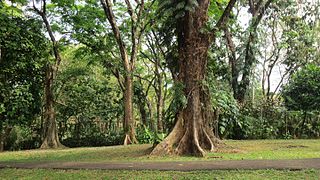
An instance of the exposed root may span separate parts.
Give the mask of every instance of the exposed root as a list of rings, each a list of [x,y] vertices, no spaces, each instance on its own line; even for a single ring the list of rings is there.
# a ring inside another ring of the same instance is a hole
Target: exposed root
[[[136,144],[138,144],[138,141],[135,136],[134,133],[126,133],[125,136],[123,145]]]
[[[211,152],[214,150],[215,146],[214,139],[218,139],[213,136],[208,134],[208,132],[211,132],[207,130],[207,128],[204,129],[202,129],[203,136],[203,140],[202,142],[203,142],[202,146],[207,148],[205,149]]]
[[[65,146],[62,144],[61,144],[59,140],[53,140],[49,142],[49,140],[45,139],[40,147],[40,149],[59,149],[66,148],[66,146]]]
[[[157,145],[156,146],[151,153],[151,155],[170,155],[175,154],[175,149],[177,145],[177,142],[181,139],[183,135],[183,131],[181,131],[182,125],[182,120],[181,115],[178,114],[177,117],[178,119],[176,124],[172,131],[162,142]]]
[[[206,151],[213,151],[218,141],[214,136],[212,132],[207,128],[196,126],[190,129],[182,125],[182,119],[179,120],[173,130],[168,137],[155,147],[151,153],[151,155],[192,155],[202,157],[206,155]]]
[[[132,144],[130,136],[127,134],[126,134],[124,139],[124,143],[123,144],[125,145]]]

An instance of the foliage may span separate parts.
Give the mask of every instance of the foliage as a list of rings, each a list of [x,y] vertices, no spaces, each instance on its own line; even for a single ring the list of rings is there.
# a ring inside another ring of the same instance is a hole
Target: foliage
[[[209,54],[209,61],[207,73],[208,73],[207,78],[207,84],[210,89],[212,103],[214,110],[218,117],[214,125],[216,133],[220,138],[225,138],[230,133],[235,132],[234,127],[242,124],[238,117],[240,112],[239,113],[239,108],[236,101],[233,96],[229,83],[230,75],[229,67],[226,63],[221,57],[224,53],[224,49],[217,47],[213,47]],[[228,137],[231,138],[230,134]]]
[[[5,13],[0,13],[0,51],[1,55],[0,60],[0,108],[1,106],[0,115],[1,123],[11,126],[18,124],[28,124],[40,112],[41,104],[41,99],[42,83],[44,75],[45,62],[47,57],[47,41],[42,32],[41,23],[34,19],[26,19],[19,17],[15,17]]]
[[[60,135],[62,136],[63,142],[67,143],[69,147],[90,146],[97,146],[121,144],[119,137],[122,132],[115,132],[115,123],[121,113],[122,108],[119,104],[120,100],[117,95],[117,91],[114,84],[103,68],[95,63],[96,64],[90,64],[85,57],[79,61],[74,60],[74,56],[78,49],[74,47],[69,47],[67,53],[64,53],[65,61],[57,83],[56,93],[59,95],[57,99],[57,105],[58,113],[57,118],[60,125]]]
[[[248,104],[244,107],[243,107],[237,123],[232,130],[228,131],[227,138],[238,139],[281,139],[304,138],[316,138],[320,137],[319,131],[320,126],[319,117],[319,112],[315,111],[313,112],[305,113],[301,111],[290,111],[286,110],[283,106],[275,104],[271,104],[264,102],[259,102],[261,103],[256,105]]]
[[[34,133],[33,129],[29,127],[19,126],[15,126],[7,138],[5,149],[8,150],[26,150],[39,148],[41,144],[41,140],[39,134]]]
[[[154,142],[155,136],[154,138],[154,133],[144,126],[140,125],[142,126],[138,126],[136,130],[137,135],[136,135],[139,142],[139,143],[146,144],[150,144]]]
[[[144,144],[156,144],[160,143],[165,137],[167,135],[163,133],[157,133],[152,131],[144,126],[140,125],[142,126],[138,126],[136,130],[137,136],[137,140],[138,138],[139,143]]]
[[[312,111],[316,110],[320,110],[320,67],[314,64],[310,64],[300,70],[292,76],[288,83],[284,88],[282,92],[284,99],[285,106],[289,109],[293,110]]]
[[[122,144],[123,138],[123,133],[119,132],[109,132],[109,134],[105,134],[104,132],[98,131],[100,130],[96,128],[91,126],[90,131],[80,131],[84,133],[79,134],[80,138],[74,135],[65,139],[62,140],[62,143],[67,146],[72,148],[73,147],[89,147],[108,146],[118,145]]]
[[[165,116],[166,122],[165,120],[166,126],[167,127],[169,127],[169,129],[173,128],[174,122],[175,117],[177,112],[187,106],[187,99],[184,94],[183,89],[184,89],[184,85],[182,83],[178,83],[176,82],[170,90],[170,94],[172,98],[172,100],[166,112]]]
[[[242,122],[238,120],[240,119],[238,118],[239,114],[239,109],[236,102],[233,97],[228,91],[222,90],[218,90],[212,94],[212,100],[215,108],[219,116],[218,119],[218,132],[220,137],[222,138],[226,137],[227,134],[229,134],[228,138],[232,138],[231,134],[234,132],[238,132],[234,129],[236,125],[237,126],[242,126]]]

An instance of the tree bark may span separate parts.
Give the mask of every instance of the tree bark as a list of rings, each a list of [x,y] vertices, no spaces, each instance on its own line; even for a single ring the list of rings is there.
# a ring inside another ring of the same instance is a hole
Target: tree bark
[[[230,51],[229,60],[229,64],[231,68],[231,80],[230,78],[232,88],[233,90],[233,94],[236,95],[238,91],[238,72],[239,74],[236,63],[237,65],[236,49],[235,45],[232,39],[232,36],[228,28],[226,28],[224,29],[226,41],[227,43],[227,47]]]
[[[157,112],[157,130],[160,134],[161,133],[164,131],[163,124],[163,104],[164,106],[163,99],[163,88],[162,77],[159,71],[160,61],[160,59],[157,59],[155,65],[155,70],[157,78],[156,82],[157,84],[156,92],[157,96],[157,104],[156,108]]]
[[[252,14],[252,23],[249,28],[250,33],[247,42],[245,50],[245,60],[244,65],[241,82],[240,82],[237,93],[235,97],[241,105],[245,102],[245,98],[250,84],[252,73],[253,66],[256,60],[255,56],[254,47],[255,42],[256,44],[257,34],[257,28],[264,15],[266,11],[269,7],[273,0],[267,0],[264,5],[262,0],[261,0],[255,5],[255,7],[253,2],[251,1],[249,2],[251,14]]]
[[[185,16],[179,19],[177,25],[179,58],[178,62],[179,66],[178,83],[184,83],[184,94],[187,100],[187,105],[176,114],[176,123],[172,131],[164,141],[163,141],[154,148],[151,154],[153,155],[174,154],[183,155],[188,154],[198,156],[204,156],[206,150],[213,151],[219,141],[214,135],[212,130],[209,125],[210,121],[213,121],[213,113],[210,101],[209,91],[203,83],[205,76],[207,65],[207,57],[208,49],[212,40],[208,35],[201,32],[201,30],[209,19],[207,13],[210,1],[208,0],[198,0],[199,5],[195,7],[195,11],[186,11]],[[225,23],[230,12],[225,11],[217,24],[219,24],[218,28]],[[236,0],[231,0],[226,9],[232,8]]]
[[[100,0],[106,16],[112,28],[112,30],[118,45],[122,61],[125,70],[124,79],[124,106],[125,110],[124,115],[124,130],[125,134],[124,141],[124,145],[138,142],[135,136],[135,131],[133,115],[133,96],[132,73],[134,69],[135,60],[136,60],[138,46],[140,45],[140,39],[142,32],[138,32],[136,22],[137,22],[136,18],[138,18],[133,14],[134,12],[130,3],[130,1],[125,1],[127,5],[127,9],[132,21],[131,36],[131,43],[132,43],[130,60],[125,44],[121,35],[119,27],[117,25],[116,18],[113,12],[112,8],[112,4],[110,0]],[[138,17],[140,19],[140,11],[142,11],[144,7],[142,2],[139,12]]]
[[[131,75],[127,75],[125,78],[125,83],[124,102],[124,111],[125,109],[124,118],[124,133],[125,131],[124,145],[126,145],[134,143],[138,143],[138,142],[135,136],[135,129],[133,115],[133,90],[132,79]]]
[[[6,140],[10,133],[12,129],[12,127],[10,126],[3,128],[3,130],[0,130],[0,152],[3,152],[4,150],[4,148]]]
[[[40,148],[44,149],[51,148],[60,148],[64,147],[60,142],[58,136],[56,121],[56,117],[54,107],[53,83],[53,70],[51,66],[50,64],[46,71],[45,86],[45,106],[44,117],[43,136],[44,138],[42,144]]]

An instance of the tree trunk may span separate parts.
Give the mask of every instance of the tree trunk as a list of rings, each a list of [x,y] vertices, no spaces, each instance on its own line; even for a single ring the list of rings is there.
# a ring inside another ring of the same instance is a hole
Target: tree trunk
[[[225,36],[227,44],[227,48],[228,48],[230,52],[229,57],[229,65],[231,69],[231,80],[230,78],[231,85],[233,92],[234,97],[237,95],[238,91],[238,80],[239,72],[237,68],[236,48],[234,43],[232,39],[232,36],[228,28],[224,28]]]
[[[158,59],[157,62],[155,66],[157,79],[157,93],[156,91],[157,97],[157,108],[156,106],[157,114],[157,131],[160,133],[162,133],[164,129],[163,128],[163,118],[162,120],[163,114],[163,104],[164,106],[163,97],[163,87],[161,73],[160,75],[159,69],[160,63]]]
[[[241,82],[239,86],[239,90],[237,92],[236,98],[240,104],[243,104],[245,100],[245,98],[248,92],[247,90],[248,90],[252,76],[253,68],[253,66],[256,60],[252,45],[254,43],[256,36],[255,37],[255,32],[251,32],[249,36],[248,42],[246,46],[245,55],[245,60],[244,64],[242,77]]]
[[[188,154],[198,156],[205,156],[205,150],[212,151],[217,143],[218,142],[214,135],[212,130],[209,126],[209,121],[212,121],[212,108],[210,108],[210,98],[205,86],[202,84],[205,79],[205,73],[207,65],[207,54],[210,43],[208,36],[201,33],[200,31],[208,20],[207,12],[209,1],[208,0],[198,1],[199,5],[194,12],[186,11],[186,15],[178,21],[178,35],[179,65],[179,74],[178,78],[179,82],[184,84],[184,94],[187,99],[187,104],[185,108],[180,110],[177,115],[175,127],[165,140],[156,146],[151,155],[174,154]]]
[[[133,115],[133,90],[132,79],[131,75],[126,75],[125,79],[125,83],[124,102],[124,112],[125,110],[124,117],[124,133],[125,131],[124,145],[126,145],[134,143],[138,143],[138,142],[135,136],[135,131]]]
[[[268,0],[263,5],[263,1],[260,1],[256,4],[253,3],[253,1],[249,1],[250,11],[252,15],[252,21],[249,28],[250,33],[248,39],[245,50],[245,60],[244,65],[241,82],[240,82],[237,93],[235,96],[238,101],[240,104],[244,104],[245,102],[246,95],[251,81],[253,71],[253,67],[256,61],[255,53],[254,50],[257,37],[257,28],[266,11],[270,5],[273,1],[274,0]]]
[[[141,99],[137,102],[139,103],[138,105],[141,117],[140,116],[141,120],[141,123],[146,126],[148,126],[147,116],[147,112],[145,108],[145,103],[140,101],[146,101]]]
[[[45,87],[45,98],[44,127],[44,132],[43,130],[44,135],[44,139],[40,148],[44,149],[51,148],[60,148],[64,147],[60,142],[58,136],[56,122],[54,106],[53,85],[53,70],[51,65],[50,64],[46,72]]]
[[[0,130],[0,152],[3,152],[4,150],[4,148],[6,140],[10,133],[12,129],[12,127],[11,126],[3,128],[3,130]]]
[[[46,13],[47,9],[47,0],[42,0],[41,5],[42,5],[41,10],[37,8],[33,1],[33,8],[39,16],[40,15],[45,26],[49,36],[52,43],[52,49],[54,54],[55,60],[54,66],[48,62],[48,67],[46,71],[45,84],[45,100],[44,123],[44,139],[40,148],[60,148],[64,147],[60,142],[58,136],[56,121],[54,106],[54,99],[53,90],[54,78],[56,78],[61,60],[58,43],[56,40]]]
[[[160,134],[161,133],[164,131],[163,122],[163,101],[162,90],[160,90],[157,100],[158,101],[157,104],[157,130]]]
[[[148,119],[149,119],[148,123],[149,123],[148,125],[152,131],[156,131],[155,123],[153,117],[152,104],[151,100],[147,97],[146,98],[146,102],[148,110]]]
[[[131,56],[129,60],[129,58],[125,44],[121,35],[119,27],[117,25],[116,18],[113,12],[112,8],[112,4],[110,0],[100,0],[102,6],[104,10],[106,16],[112,28],[113,33],[117,42],[119,49],[123,65],[126,74],[124,75],[125,79],[124,101],[124,106],[125,110],[124,115],[124,133],[125,131],[124,145],[138,142],[135,136],[135,132],[133,114],[133,97],[132,74],[137,54],[138,47],[140,44],[140,39],[143,31],[138,32],[137,27],[140,25],[135,24],[137,18],[139,19],[141,15],[140,13],[135,17],[130,1],[125,1],[126,5],[127,5],[127,9],[132,21],[131,36]],[[144,2],[138,4],[140,7],[139,12],[141,12],[144,8]]]

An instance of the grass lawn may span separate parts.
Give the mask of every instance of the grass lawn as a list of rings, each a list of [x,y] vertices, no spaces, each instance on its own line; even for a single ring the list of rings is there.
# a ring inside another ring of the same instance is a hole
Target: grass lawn
[[[108,170],[52,170],[36,169],[32,170],[12,169],[0,169],[0,179],[47,179],[45,180],[54,179],[125,179],[123,180],[132,179],[202,179],[241,179],[246,180],[253,179],[251,180],[263,179],[278,179],[289,180],[295,179],[300,180],[304,179],[313,180],[319,179],[320,175],[320,171],[315,170],[293,171],[264,170],[243,170],[221,171],[192,171],[188,172],[166,171],[120,171],[116,170],[112,171]]]
[[[182,157],[173,156],[167,157],[161,157],[149,156],[151,149],[151,145],[142,145],[120,146],[89,148],[71,148],[55,150],[34,150],[0,153],[0,162],[30,162],[47,161],[96,162],[108,162],[159,161],[204,161],[225,160],[248,159],[290,159],[313,158],[320,158],[320,140],[256,140],[240,141],[226,140],[223,145],[215,152],[209,153],[205,158],[190,157],[186,156]],[[228,171],[224,170],[210,171],[192,171],[188,172],[170,171],[143,171],[111,170],[67,170],[33,169],[12,169],[0,169],[0,179],[202,179],[285,179],[320,179],[320,170],[285,171],[275,170],[234,170]]]
[[[204,158],[190,157],[186,156],[182,157],[173,156],[167,157],[159,157],[149,156],[151,149],[151,145],[141,145],[119,146],[106,147],[86,148],[71,148],[55,150],[34,150],[10,152],[6,152],[0,153],[0,162],[27,162],[50,161],[62,161],[85,162],[114,162],[153,161],[175,161],[220,160],[254,159],[290,159],[313,158],[320,158],[320,140],[251,140],[243,141],[226,140],[224,145],[217,150],[216,152],[210,153]]]

